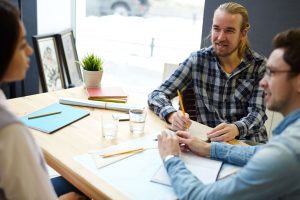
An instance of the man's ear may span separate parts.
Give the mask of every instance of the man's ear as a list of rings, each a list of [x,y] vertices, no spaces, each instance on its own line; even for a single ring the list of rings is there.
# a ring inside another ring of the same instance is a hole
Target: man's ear
[[[248,29],[246,27],[244,30],[243,29],[241,33],[243,37],[246,37],[248,32]]]
[[[250,24],[247,24],[243,30],[241,32],[242,36],[245,37],[246,37],[250,29]]]

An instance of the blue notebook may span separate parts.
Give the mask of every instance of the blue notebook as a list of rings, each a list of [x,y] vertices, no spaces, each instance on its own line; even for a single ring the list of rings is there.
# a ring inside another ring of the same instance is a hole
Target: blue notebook
[[[89,115],[89,111],[57,103],[56,103],[49,106],[32,113],[22,117],[21,120],[24,124],[31,128],[47,133],[51,133],[76,121],[88,115]],[[33,116],[48,114],[53,112],[61,112],[58,114],[51,115],[30,119],[29,118]]]

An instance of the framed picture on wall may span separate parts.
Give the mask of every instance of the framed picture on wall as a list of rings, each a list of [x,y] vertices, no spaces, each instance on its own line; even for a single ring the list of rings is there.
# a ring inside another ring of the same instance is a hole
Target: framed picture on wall
[[[79,86],[82,85],[82,78],[80,66],[77,53],[74,36],[73,31],[69,29],[62,32],[56,36],[59,49],[60,56],[63,64],[66,75],[68,81],[69,87]]]
[[[41,84],[43,92],[53,91],[65,88],[65,80],[63,74],[63,70],[59,56],[56,40],[56,38],[54,34],[51,35],[35,36],[32,37],[33,41],[34,49],[37,61],[40,76]]]

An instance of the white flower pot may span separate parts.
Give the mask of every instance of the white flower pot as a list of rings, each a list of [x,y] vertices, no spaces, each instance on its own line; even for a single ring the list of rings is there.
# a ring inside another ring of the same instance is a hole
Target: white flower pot
[[[101,71],[88,71],[83,69],[83,77],[84,83],[86,88],[95,87],[99,87],[101,86],[101,82],[103,73],[102,69]]]

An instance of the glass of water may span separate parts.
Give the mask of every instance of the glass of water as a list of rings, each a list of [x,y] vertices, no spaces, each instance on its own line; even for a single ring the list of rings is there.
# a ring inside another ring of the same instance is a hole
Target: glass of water
[[[102,133],[102,137],[106,139],[115,139],[117,136],[119,120],[119,118],[113,117],[111,116],[113,115],[102,115],[101,117]]]
[[[145,108],[140,109],[134,108],[136,109],[131,109],[129,110],[130,126],[130,132],[134,134],[143,134],[144,132],[145,122],[147,113],[145,109]]]

